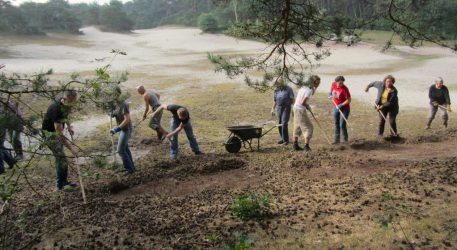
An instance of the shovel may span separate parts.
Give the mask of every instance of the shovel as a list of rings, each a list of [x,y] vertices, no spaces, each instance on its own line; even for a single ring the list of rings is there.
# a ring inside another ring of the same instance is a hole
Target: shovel
[[[338,110],[341,115],[341,116],[345,121],[348,126],[349,124],[345,116],[341,110],[339,108]],[[332,101],[336,108],[337,105],[333,98],[332,97]]]
[[[79,159],[77,156],[75,159],[75,163],[77,170],[80,186],[84,204],[87,204],[86,195],[81,173],[79,163]],[[73,136],[74,135],[70,134],[72,144],[74,144],[74,141]]]
[[[384,114],[383,114],[379,108],[381,107],[376,104],[375,105],[376,107],[378,112],[389,126],[391,132],[394,136],[398,137],[398,134],[396,133],[395,132],[388,121],[387,120],[387,119]]]
[[[116,154],[116,150],[114,142],[114,138],[112,134],[111,136],[112,150],[114,164],[116,164],[117,160]],[[111,130],[113,126],[112,125],[112,117],[110,117],[110,130]]]
[[[146,118],[144,119],[142,119],[133,126],[134,129],[138,127],[144,120],[146,120]],[[150,109],[147,114],[146,115],[146,116],[152,113]]]
[[[323,129],[319,122],[316,118],[312,111],[309,108],[308,110],[311,114],[313,118],[316,122],[318,126],[324,135],[328,143],[331,145],[330,139],[329,138]]]
[[[445,110],[449,112],[452,112],[452,110],[448,110],[445,106],[441,105],[438,105],[438,107]]]
[[[394,132],[393,128],[391,127],[389,122],[388,122],[386,117],[384,115],[379,109],[379,107],[375,102],[375,106],[377,110],[377,111],[388,124],[391,132],[394,136],[398,137],[398,134]],[[372,99],[371,96],[370,92],[367,91],[368,95],[369,93],[370,99]]]

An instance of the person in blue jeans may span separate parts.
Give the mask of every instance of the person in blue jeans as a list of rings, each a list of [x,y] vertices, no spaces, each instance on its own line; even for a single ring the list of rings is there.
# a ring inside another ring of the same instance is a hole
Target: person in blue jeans
[[[275,84],[276,88],[273,95],[273,104],[271,112],[274,117],[276,115],[278,119],[278,124],[283,125],[278,127],[280,138],[277,144],[282,144],[287,145],[289,142],[288,127],[288,123],[290,118],[291,110],[291,105],[295,103],[294,94],[292,88],[286,84],[284,82],[283,78],[279,78]]]
[[[115,106],[110,115],[116,119],[117,126],[109,130],[109,134],[112,136],[117,133],[120,132],[118,140],[117,151],[121,157],[126,174],[131,174],[135,172],[135,168],[132,155],[130,150],[128,146],[128,141],[131,135],[133,129],[129,113],[129,108],[128,104],[124,101],[119,100],[122,92],[120,88],[116,86],[115,93]]]
[[[68,160],[64,152],[64,146],[68,148],[75,157],[78,157],[78,150],[70,140],[63,134],[65,126],[66,124],[68,132],[72,136],[74,133],[73,129],[70,123],[68,117],[74,102],[76,102],[77,94],[75,90],[66,90],[62,98],[52,103],[48,108],[44,117],[42,125],[43,134],[45,139],[43,143],[50,149],[55,158],[56,180],[56,185],[58,190],[62,189],[66,186],[76,186],[76,184],[70,183],[68,180]]]
[[[350,107],[351,97],[349,90],[345,84],[344,85],[345,79],[343,76],[337,76],[331,86],[329,94],[329,99],[331,99],[333,106],[334,130],[334,137],[333,144],[337,144],[340,143],[340,132],[343,136],[343,143],[348,143],[348,136],[346,120],[348,119],[350,111]]]
[[[0,174],[3,174],[5,170],[4,166],[4,162],[5,162],[10,166],[8,167],[13,168],[16,163],[16,161],[11,154],[9,150],[4,147],[5,136],[6,132],[4,128],[0,128]],[[0,113],[1,115],[1,110]]]
[[[160,112],[163,110],[169,110],[172,114],[172,118],[170,122],[170,131],[165,138],[170,140],[170,156],[173,160],[177,159],[178,149],[178,135],[180,131],[184,129],[189,142],[191,148],[194,154],[198,155],[202,154],[199,148],[198,144],[194,135],[189,113],[187,109],[179,105],[172,104],[170,105],[163,104],[151,115],[154,116],[156,112]]]
[[[11,139],[11,143],[16,154],[15,159],[17,161],[23,159],[23,152],[21,138],[21,134],[23,130],[23,114],[20,108],[18,103],[14,103],[6,98],[0,96],[0,103],[6,106],[7,113],[6,111],[7,119],[14,125],[8,127],[9,135]]]

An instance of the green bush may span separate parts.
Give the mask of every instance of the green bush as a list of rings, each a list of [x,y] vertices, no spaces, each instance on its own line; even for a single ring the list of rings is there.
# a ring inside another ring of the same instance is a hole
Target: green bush
[[[270,195],[267,193],[263,194],[260,198],[251,193],[248,193],[243,195],[236,197],[233,203],[230,207],[232,212],[232,215],[238,218],[243,219],[259,217],[263,216],[269,210],[270,204]]]
[[[253,241],[249,236],[240,234],[239,232],[234,232],[233,235],[234,238],[232,239],[230,243],[224,245],[224,250],[239,250],[248,249],[253,243]]]
[[[218,28],[218,23],[216,19],[212,14],[208,13],[204,13],[199,16],[197,21],[198,23],[198,27],[204,32],[213,32],[217,30]]]

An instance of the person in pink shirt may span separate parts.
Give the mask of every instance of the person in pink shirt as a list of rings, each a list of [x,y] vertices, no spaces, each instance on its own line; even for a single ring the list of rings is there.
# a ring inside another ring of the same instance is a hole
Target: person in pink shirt
[[[348,119],[350,111],[350,106],[351,98],[349,90],[345,84],[344,85],[345,79],[343,76],[337,76],[331,86],[329,94],[329,98],[333,104],[333,115],[335,128],[334,129],[334,137],[333,144],[340,144],[340,135],[342,132],[342,138],[344,143],[348,143],[348,136],[346,120]]]

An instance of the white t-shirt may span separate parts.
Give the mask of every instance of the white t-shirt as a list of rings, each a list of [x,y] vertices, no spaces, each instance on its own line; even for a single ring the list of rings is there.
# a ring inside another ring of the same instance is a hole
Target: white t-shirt
[[[299,110],[305,110],[306,108],[305,106],[301,105],[301,102],[305,96],[306,97],[309,99],[312,95],[314,90],[306,86],[304,86],[299,89],[296,100],[295,99],[294,107]],[[307,102],[308,104],[308,101]]]

